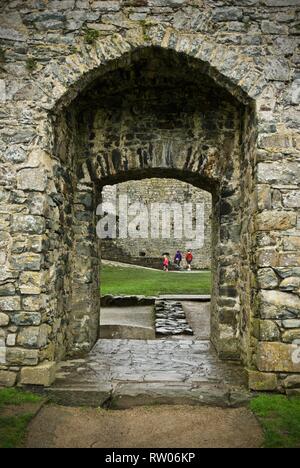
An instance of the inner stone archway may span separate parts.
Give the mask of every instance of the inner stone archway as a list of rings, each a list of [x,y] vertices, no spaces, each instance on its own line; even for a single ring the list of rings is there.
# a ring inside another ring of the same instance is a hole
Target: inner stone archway
[[[55,116],[55,153],[58,161],[56,190],[61,198],[59,207],[60,219],[65,227],[60,237],[61,255],[58,251],[54,267],[65,279],[57,279],[53,291],[58,309],[58,316],[64,317],[60,331],[64,335],[63,344],[57,343],[56,356],[78,356],[90,350],[97,338],[100,305],[99,282],[100,256],[95,227],[97,223],[96,208],[101,199],[101,190],[104,185],[153,177],[178,179],[210,192],[213,198],[213,237],[212,340],[221,358],[242,359],[246,363],[250,359],[251,257],[251,203],[253,179],[252,174],[252,152],[255,142],[255,116],[252,104],[242,103],[208,77],[203,63],[182,54],[157,48],[138,49],[114,66],[110,71],[90,81],[83,91],[62,111]]]

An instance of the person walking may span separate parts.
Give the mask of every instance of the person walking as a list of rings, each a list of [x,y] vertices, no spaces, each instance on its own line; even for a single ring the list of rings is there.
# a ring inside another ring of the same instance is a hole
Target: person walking
[[[174,262],[174,263],[177,269],[180,269],[181,268],[182,256],[181,252],[178,249],[175,255]]]
[[[191,250],[189,249],[187,253],[186,252],[186,256],[185,259],[186,257],[187,269],[189,271],[191,271],[192,267],[193,255]]]
[[[167,272],[169,271],[169,265],[170,261],[169,260],[168,255],[164,254],[163,265],[163,269],[166,273]]]

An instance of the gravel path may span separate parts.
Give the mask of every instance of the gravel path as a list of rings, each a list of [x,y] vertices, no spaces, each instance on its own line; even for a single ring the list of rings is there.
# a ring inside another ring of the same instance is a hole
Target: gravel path
[[[167,406],[148,408],[137,408],[120,411],[111,411],[86,408],[69,408],[52,405],[43,408],[30,425],[26,444],[28,448],[253,448],[260,447],[264,441],[261,429],[257,421],[251,412],[245,408],[237,409],[223,409],[211,407]]]

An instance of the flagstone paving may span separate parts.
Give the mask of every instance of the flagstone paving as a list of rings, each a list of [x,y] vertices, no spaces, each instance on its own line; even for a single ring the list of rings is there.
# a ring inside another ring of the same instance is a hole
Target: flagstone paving
[[[245,380],[244,371],[238,364],[220,361],[210,342],[206,340],[183,339],[171,340],[166,339],[158,340],[111,340],[101,339],[97,343],[91,353],[84,359],[62,362],[56,383],[48,391],[52,398],[64,404],[88,404],[94,406],[110,406],[122,408],[154,403],[201,404],[216,404],[222,406],[228,406],[236,404],[248,397],[244,389]]]

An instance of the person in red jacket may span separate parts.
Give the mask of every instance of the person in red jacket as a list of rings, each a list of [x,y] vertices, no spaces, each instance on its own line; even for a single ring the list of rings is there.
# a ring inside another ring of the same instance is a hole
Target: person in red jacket
[[[193,255],[191,250],[187,250],[189,251],[186,253],[185,259],[186,257],[187,267],[188,271],[191,271],[193,258]]]

